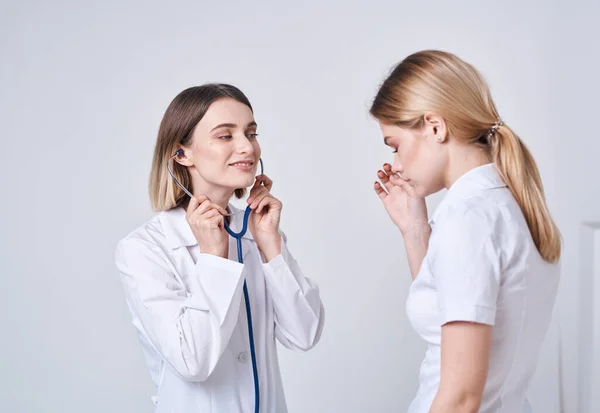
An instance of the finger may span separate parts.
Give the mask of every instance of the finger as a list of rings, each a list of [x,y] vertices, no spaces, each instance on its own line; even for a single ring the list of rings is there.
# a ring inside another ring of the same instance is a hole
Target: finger
[[[204,214],[211,209],[213,209],[213,205],[214,205],[210,200],[206,199],[205,201],[200,204],[198,208],[194,211],[194,214],[198,215],[202,215]]]
[[[203,202],[209,198],[204,195],[198,195],[200,196],[195,196],[191,197],[188,206],[186,210],[186,215],[190,216],[189,215],[196,210],[197,207]]]
[[[254,210],[255,209],[256,209],[258,205],[265,197],[269,195],[268,191],[264,190],[263,190],[254,197],[252,203],[250,204],[250,208]]]
[[[273,181],[267,176],[263,174],[258,176],[257,177],[257,181],[258,179],[269,192],[271,190],[273,185]]]
[[[390,178],[384,171],[380,170],[379,170],[377,174],[378,177],[388,193],[390,192],[393,186],[393,182],[390,182]]]
[[[386,172],[379,170],[378,173],[378,177],[388,193],[391,192],[395,182],[394,182],[392,178],[397,175],[393,174],[388,175]]]
[[[382,185],[378,182],[374,182],[374,189],[377,194],[382,201],[388,196],[388,194],[384,189]]]
[[[410,186],[408,181],[404,179],[401,175],[397,174],[394,174],[390,176],[390,181],[393,185],[398,186],[400,186],[406,189],[406,187]]]
[[[405,182],[407,182],[411,180],[406,178],[405,178],[402,173],[403,172],[398,171],[396,172],[392,172],[392,174],[388,175],[391,177],[389,178],[394,178],[394,182],[392,183],[396,184],[396,178],[397,178]]]
[[[256,211],[256,213],[260,214],[263,210],[264,208],[268,207],[269,209],[276,206],[281,203],[279,201],[271,195],[269,194],[268,196],[264,197],[261,201],[257,206]]]
[[[218,213],[222,215],[226,215],[227,211],[222,207],[214,203],[212,203],[208,198],[203,202],[202,202],[198,208],[194,212],[194,214],[202,215],[206,213],[207,211],[212,210],[216,210]]]
[[[272,180],[265,175],[257,176],[254,184],[250,192],[248,200],[249,203],[252,203],[258,191],[262,188],[266,189],[269,192],[272,188],[273,184]]]
[[[210,228],[221,228],[223,227],[224,217],[219,214],[216,216],[206,220],[207,224]]]
[[[384,172],[391,178],[395,177],[399,177],[400,179],[404,179],[402,173],[398,171],[394,172],[391,165],[389,163],[385,163],[383,167],[384,167]]]
[[[253,198],[251,204],[250,202],[250,207],[251,209],[255,209],[258,205],[262,199],[269,195],[269,192],[264,188],[260,188],[260,189]]]
[[[395,185],[400,185],[404,182],[405,182],[399,174],[395,173],[389,176],[391,182]]]
[[[416,194],[413,187],[410,182],[405,180],[400,177],[396,176],[391,176],[391,180],[394,186],[399,188],[403,190],[408,196],[412,197],[416,197]]]
[[[257,179],[254,184],[250,191],[249,196],[247,200],[248,204],[251,204],[256,196],[260,191],[265,190],[265,188],[261,186],[261,182]]]
[[[378,170],[377,175],[380,180],[385,184],[389,179],[389,175],[383,171],[382,170]]]
[[[190,210],[186,217],[187,220],[190,225],[195,226],[201,225],[204,218],[201,216],[210,209],[211,202],[207,198],[197,206],[194,210]],[[198,199],[195,201],[197,202],[200,200]]]
[[[210,208],[210,209],[201,215],[203,219],[208,220],[215,217],[220,216],[222,216],[221,212],[214,208]]]
[[[403,185],[406,181],[402,178],[400,174],[396,173],[393,174],[389,176],[390,180],[393,184],[398,186]]]
[[[409,196],[415,198],[419,198],[419,197],[416,192],[415,188],[412,183],[413,182],[407,181],[403,181],[402,188]]]
[[[228,214],[227,210],[219,205],[212,203],[212,207],[218,210],[221,215],[226,215]]]

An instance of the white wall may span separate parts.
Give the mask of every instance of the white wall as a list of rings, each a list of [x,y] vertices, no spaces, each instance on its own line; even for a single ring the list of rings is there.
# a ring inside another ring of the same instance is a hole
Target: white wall
[[[580,240],[581,244],[581,272],[579,294],[579,341],[577,349],[579,353],[578,374],[578,411],[582,413],[600,412],[600,223],[585,223],[582,227]]]
[[[152,389],[129,318],[113,261],[113,248],[118,239],[151,216],[146,189],[153,145],[161,116],[171,99],[185,87],[213,80],[239,85],[254,105],[267,174],[275,181],[274,193],[285,203],[283,225],[303,270],[320,284],[328,318],[321,343],[306,355],[280,351],[290,412],[404,412],[413,396],[424,346],[410,327],[403,310],[410,278],[401,240],[371,190],[376,170],[393,156],[383,145],[377,126],[367,115],[367,106],[392,63],[421,48],[439,48],[455,52],[480,68],[488,79],[503,118],[521,134],[537,158],[547,185],[548,198],[560,221],[569,227],[566,240],[577,238],[577,222],[597,211],[598,185],[593,199],[583,188],[581,162],[594,168],[594,155],[555,136],[571,136],[573,122],[581,125],[579,137],[591,141],[595,131],[563,98],[580,96],[563,78],[586,85],[561,58],[564,53],[579,58],[579,32],[556,31],[555,23],[562,18],[562,4],[533,1],[474,2],[363,2],[303,2],[297,5],[205,2],[123,2],[27,1],[0,5],[0,101],[2,192],[1,270],[5,295],[0,302],[0,412],[149,412]],[[540,370],[532,391],[534,405],[542,412],[557,412],[558,361],[557,328],[555,324],[540,359]],[[566,304],[576,295],[566,282],[561,288],[561,298]],[[569,246],[568,269],[576,267],[575,246]],[[565,201],[564,191],[576,191],[577,196]],[[440,194],[429,201],[432,209],[440,199]],[[565,211],[575,206],[577,218]]]
[[[580,296],[581,280],[585,276],[585,261],[590,259],[581,252],[591,249],[584,241],[585,222],[600,222],[600,164],[598,160],[600,145],[597,128],[600,90],[600,80],[598,76],[600,63],[600,51],[598,44],[600,29],[597,23],[600,16],[600,4],[596,1],[582,1],[575,3],[560,0],[556,3],[553,35],[549,37],[554,56],[551,84],[552,116],[552,143],[555,148],[555,190],[554,211],[564,238],[564,250],[562,262],[562,274],[557,313],[560,322],[562,357],[562,389],[564,412],[594,413],[598,410],[585,410],[585,402],[579,399],[580,390],[587,386],[599,388],[600,383],[586,383],[579,378],[578,366],[580,362],[586,363],[585,354],[580,354],[581,339],[587,333],[579,329],[582,318],[589,320],[585,314],[578,313],[584,297]],[[595,328],[599,328],[597,318]]]

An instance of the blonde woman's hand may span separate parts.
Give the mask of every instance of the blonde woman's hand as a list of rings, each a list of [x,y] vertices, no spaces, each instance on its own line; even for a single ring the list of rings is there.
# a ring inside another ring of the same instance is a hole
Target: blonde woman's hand
[[[425,227],[429,227],[425,199],[416,194],[414,188],[410,182],[401,178],[399,174],[393,172],[390,163],[383,164],[383,169],[378,171],[377,175],[383,185],[378,182],[374,182],[374,190],[381,199],[386,210],[391,219],[398,227],[404,236],[416,230],[420,230]]]

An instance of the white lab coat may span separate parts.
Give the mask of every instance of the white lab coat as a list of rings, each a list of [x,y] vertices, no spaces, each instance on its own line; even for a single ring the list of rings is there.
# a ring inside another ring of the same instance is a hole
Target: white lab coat
[[[323,328],[324,313],[318,287],[304,275],[287,248],[284,234],[281,254],[266,264],[249,230],[242,239],[244,264],[238,263],[236,241],[230,237],[229,260],[202,253],[187,221],[183,207],[160,213],[120,241],[116,249],[116,264],[121,276],[126,298],[152,379],[157,387],[155,413],[245,413],[254,411],[254,388],[243,287],[246,279],[250,299],[260,390],[260,413],[283,413],[287,411],[279,369],[275,337],[286,348],[305,351],[313,347],[319,339]],[[243,212],[232,216],[231,228],[237,232],[242,228]],[[233,212],[239,210],[230,205]]]

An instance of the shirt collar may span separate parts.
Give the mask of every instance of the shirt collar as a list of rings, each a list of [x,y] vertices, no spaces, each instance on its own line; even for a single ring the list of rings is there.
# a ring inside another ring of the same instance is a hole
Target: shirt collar
[[[458,202],[489,189],[508,187],[500,175],[494,163],[489,163],[484,165],[474,168],[461,176],[448,190],[446,195],[436,209],[428,223],[433,224],[440,216],[445,211]]]
[[[186,219],[186,210],[182,207],[177,207],[170,210],[162,211],[159,215],[160,222],[166,237],[166,241],[170,248],[174,249],[185,246],[187,247],[199,245]],[[230,226],[231,230],[237,233],[242,229],[244,213],[245,212],[229,203],[229,209],[234,215],[230,217],[231,221]],[[253,238],[250,230],[248,229],[242,238],[252,240]]]

